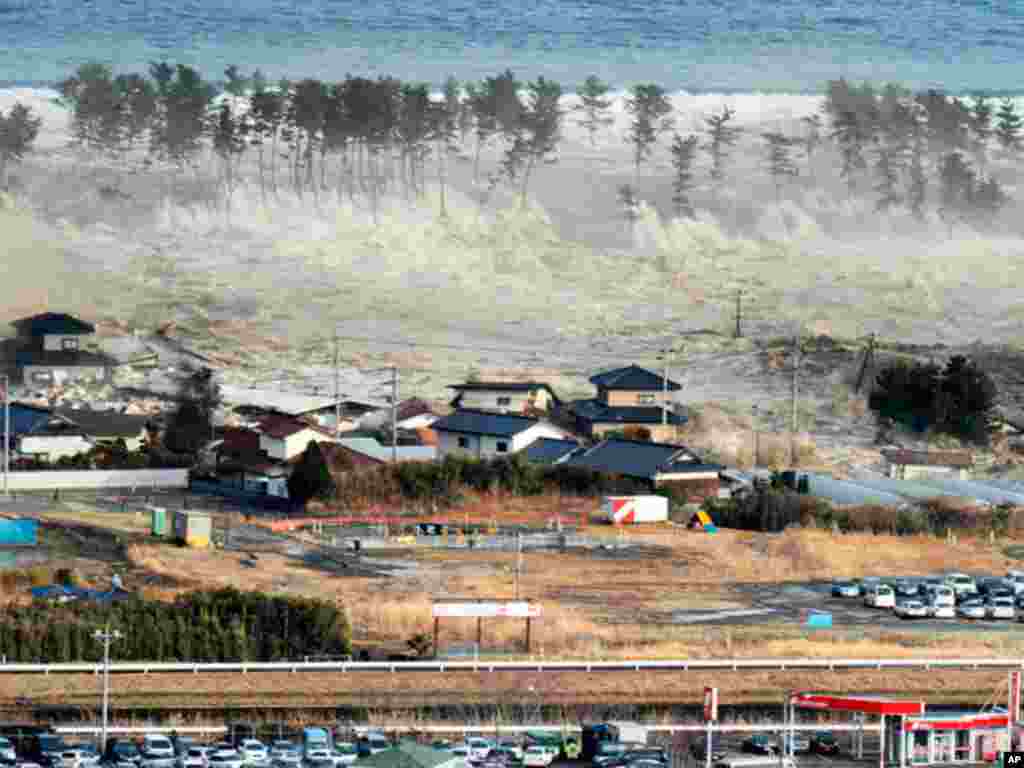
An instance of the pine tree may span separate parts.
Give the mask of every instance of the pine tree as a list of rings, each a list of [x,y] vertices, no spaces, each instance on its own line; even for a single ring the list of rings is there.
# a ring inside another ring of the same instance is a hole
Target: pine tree
[[[1017,151],[1020,147],[1020,132],[1022,125],[1022,119],[1016,110],[1013,100],[1007,96],[1001,102],[996,117],[995,135],[1001,146],[1006,150]]]
[[[514,137],[512,146],[506,154],[510,156],[512,167],[522,167],[521,206],[525,208],[529,181],[534,170],[539,165],[553,163],[562,131],[563,110],[561,106],[562,89],[559,83],[541,77],[527,84],[527,99],[520,116],[520,126]]]
[[[626,111],[632,117],[628,139],[634,145],[634,167],[637,176],[641,164],[649,158],[652,149],[661,134],[672,129],[675,121],[671,116],[672,105],[664,90],[656,84],[639,84],[633,86],[625,102]]]
[[[984,167],[988,142],[993,132],[992,120],[994,111],[991,103],[985,94],[974,94],[971,112],[971,131],[973,135],[973,147],[976,160],[980,166]]]
[[[977,185],[974,202],[976,210],[984,218],[991,221],[1007,203],[1009,199],[999,182],[994,177],[988,177]]]
[[[674,137],[671,147],[672,161],[674,171],[673,190],[673,202],[676,207],[677,217],[695,218],[695,213],[691,199],[691,194],[693,187],[693,165],[695,161],[698,147],[698,137],[691,134],[685,139],[677,133]]]
[[[911,110],[909,114],[908,130],[909,148],[909,163],[907,171],[907,201],[912,214],[920,221],[924,221],[924,212],[927,196],[927,176],[925,168],[925,159],[927,152],[926,140],[922,122],[922,117],[919,110]]]
[[[585,81],[578,89],[580,104],[574,107],[574,111],[581,113],[582,117],[576,122],[589,132],[591,145],[596,147],[596,136],[598,131],[614,123],[614,117],[610,116],[611,99],[606,97],[611,87],[602,81],[595,74],[587,77]]]
[[[858,113],[851,110],[847,110],[842,112],[834,119],[832,137],[839,145],[842,162],[840,176],[846,181],[849,193],[853,194],[856,183],[856,176],[866,170],[867,164],[864,155],[864,149],[870,137],[863,120],[858,117]]]
[[[796,176],[798,172],[795,164],[792,159],[791,151],[795,140],[779,132],[766,132],[761,134],[767,145],[767,151],[766,160],[769,172],[775,184],[777,201],[781,200],[781,189],[785,179]]]
[[[431,103],[428,112],[428,139],[435,143],[435,154],[438,164],[438,174],[440,197],[440,216],[447,217],[446,197],[448,157],[458,151],[458,125],[462,107],[459,97],[459,84],[455,78],[449,77],[445,84],[444,100],[439,103]]]
[[[814,153],[821,142],[822,120],[819,114],[815,113],[801,118],[801,122],[804,127],[804,135],[802,145],[804,150],[804,154],[808,165],[808,172],[811,173],[811,162]]]
[[[6,173],[8,166],[22,161],[27,153],[31,151],[39,132],[42,123],[41,119],[34,116],[31,109],[16,101],[6,115],[0,109],[0,190],[7,189]]]
[[[741,133],[741,129],[731,124],[736,112],[726,105],[721,112],[712,115],[705,119],[708,140],[703,147],[709,153],[712,163],[710,172],[713,188],[716,192],[725,177],[725,163],[727,159],[729,150],[737,141]]]

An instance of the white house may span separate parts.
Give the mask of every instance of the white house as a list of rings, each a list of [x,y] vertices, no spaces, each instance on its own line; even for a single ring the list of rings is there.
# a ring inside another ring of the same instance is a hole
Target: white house
[[[293,419],[279,416],[271,416],[262,420],[257,430],[259,434],[259,449],[272,459],[280,461],[288,461],[304,452],[309,442],[334,442],[338,439],[328,430]]]
[[[528,381],[530,382],[469,382],[448,386],[458,393],[451,403],[454,408],[473,410],[480,409],[512,413],[522,413],[531,408],[547,412],[555,410],[560,406],[560,401],[550,386],[543,382]]]
[[[86,349],[92,342],[96,327],[69,315],[54,313],[44,313],[12,322],[18,333],[18,348],[15,353],[15,362],[25,384],[32,385],[59,384],[71,379],[84,379],[105,380],[109,376],[110,370],[115,361],[107,355]]]
[[[524,449],[540,438],[565,439],[569,433],[549,423],[525,416],[464,409],[456,412],[433,423],[430,428],[438,434],[438,457],[442,458],[450,453],[485,458],[514,453]]]
[[[28,455],[48,461],[54,461],[60,458],[73,456],[90,451],[94,444],[81,428],[59,417],[55,417],[40,425],[27,434],[21,437],[17,447],[18,452],[23,455]]]

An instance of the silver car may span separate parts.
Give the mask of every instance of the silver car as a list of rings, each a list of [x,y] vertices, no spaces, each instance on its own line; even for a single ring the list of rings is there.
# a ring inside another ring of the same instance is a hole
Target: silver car
[[[980,601],[972,600],[961,603],[957,608],[957,613],[960,617],[970,619],[983,619],[987,617],[987,610],[985,604]]]
[[[996,598],[989,601],[986,607],[986,613],[988,618],[1013,620],[1017,617],[1013,598]]]

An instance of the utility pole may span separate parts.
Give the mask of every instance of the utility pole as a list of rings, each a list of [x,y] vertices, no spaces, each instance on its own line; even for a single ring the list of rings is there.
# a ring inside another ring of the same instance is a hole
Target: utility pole
[[[336,331],[334,338],[334,353],[333,357],[334,379],[335,419],[336,417],[335,434],[337,437],[341,431],[341,413],[340,390],[339,351],[339,339]]]
[[[397,416],[398,394],[398,371],[397,366],[392,366],[391,422],[392,432],[392,462],[397,464]]]
[[[735,330],[735,338],[742,338],[741,323],[741,297],[743,292],[742,289],[738,289],[736,296]]]
[[[859,393],[867,370],[874,362],[874,352],[876,333],[871,333],[868,339],[862,362],[855,385],[855,392]]]
[[[110,631],[108,624],[105,630],[95,630],[93,638],[103,643],[104,649],[104,667],[102,713],[102,724],[100,752],[104,752],[107,740],[108,724],[109,690],[110,646],[112,641],[121,640],[124,636],[118,630]]]
[[[520,593],[520,576],[522,564],[522,536],[521,532],[517,531],[516,536],[516,544],[517,556],[514,574],[515,574],[514,585],[514,599],[518,602]]]
[[[8,375],[3,375],[4,419],[3,473],[3,494],[5,497],[9,496],[9,481],[8,477],[9,473],[10,433],[10,398],[9,387],[10,383]]]
[[[800,334],[799,330],[794,334],[793,343],[793,367],[792,390],[791,417],[791,466],[795,468],[797,464],[797,438],[798,416],[798,374],[801,361]]]

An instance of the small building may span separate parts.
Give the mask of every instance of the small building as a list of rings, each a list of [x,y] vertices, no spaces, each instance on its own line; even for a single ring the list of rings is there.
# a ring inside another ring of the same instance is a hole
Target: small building
[[[278,416],[270,416],[261,420],[256,430],[259,434],[259,449],[265,452],[269,458],[280,461],[288,461],[301,455],[309,443],[338,439],[330,430],[315,426],[293,418]]]
[[[932,475],[942,474],[954,479],[969,480],[970,469],[973,465],[973,457],[969,451],[924,451],[899,449],[882,451],[882,455],[887,462],[888,476],[895,479],[907,480]]]
[[[667,488],[679,490],[692,500],[701,500],[708,497],[717,497],[720,487],[719,473],[725,468],[720,465],[704,461],[692,451],[678,445],[626,440],[614,438],[604,440],[589,448],[574,454],[563,462],[566,466],[583,468],[646,482],[652,490],[659,488]]]
[[[448,454],[466,455],[478,458],[488,458],[519,452],[540,438],[566,439],[569,435],[565,431],[547,422],[525,416],[477,410],[462,409],[433,423],[432,430],[438,434],[438,457],[442,458]]]
[[[399,432],[413,432],[417,430],[427,428],[441,417],[429,402],[420,398],[414,397],[400,402],[395,411],[396,426]],[[390,407],[368,413],[359,420],[359,426],[363,429],[382,429],[389,430],[391,426],[392,414]]]
[[[44,313],[12,322],[18,336],[14,362],[26,386],[45,386],[64,383],[73,380],[90,379],[98,381],[108,381],[112,367],[117,364],[114,359],[97,351],[88,351],[87,346],[94,345],[95,326],[66,314]]]
[[[63,458],[76,456],[83,453],[88,453],[95,445],[81,427],[58,416],[52,416],[45,421],[37,425],[25,435],[21,436],[17,444],[17,453],[50,462]]]
[[[677,439],[679,429],[688,419],[674,402],[675,394],[682,388],[678,383],[635,365],[631,365],[597,374],[589,379],[598,391],[595,398],[574,401],[569,408],[579,432],[595,439],[612,432],[627,432],[631,430],[646,430],[655,442],[669,442]]]
[[[58,416],[76,425],[97,444],[113,445],[119,440],[123,440],[128,451],[136,451],[143,447],[146,440],[150,420],[147,416],[126,414],[113,411],[100,411],[89,409],[58,408],[53,411]]]
[[[495,411],[506,413],[519,413],[538,412],[551,413],[557,411],[562,403],[548,383],[534,381],[522,382],[485,382],[479,381],[453,385],[448,387],[457,391],[457,395],[451,402],[451,406],[458,409]]]

